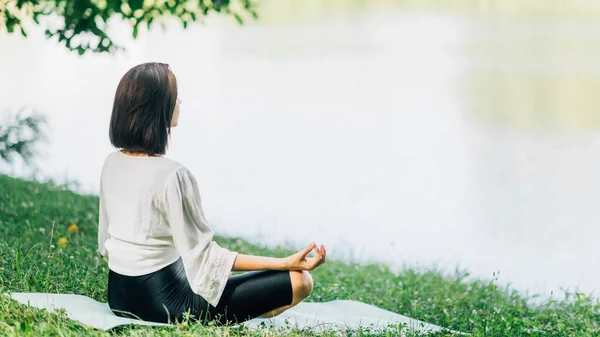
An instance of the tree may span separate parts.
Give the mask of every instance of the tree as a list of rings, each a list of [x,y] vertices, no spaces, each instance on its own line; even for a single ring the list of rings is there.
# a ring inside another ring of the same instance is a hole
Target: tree
[[[44,131],[47,121],[46,117],[34,111],[29,113],[25,113],[25,109],[21,109],[16,114],[12,113],[3,113],[0,125],[0,159],[9,164],[13,164],[15,157],[20,157],[24,163],[31,166],[33,160],[38,153],[35,148],[38,142],[48,140]]]
[[[123,48],[114,43],[110,36],[106,33],[108,20],[113,17],[117,17],[132,24],[132,34],[135,39],[141,25],[146,25],[149,29],[161,19],[171,16],[178,18],[185,29],[192,22],[200,21],[211,12],[215,12],[233,16],[241,25],[248,16],[258,18],[253,0],[0,0],[0,32],[5,28],[8,33],[20,32],[23,36],[28,36],[23,24],[31,19],[40,26],[40,17],[57,15],[62,20],[62,27],[55,29],[46,29],[45,33],[48,38],[57,37],[59,43],[63,43],[70,51],[76,51],[81,55],[88,51],[100,53],[105,52],[113,52]],[[164,28],[164,23],[160,23]]]

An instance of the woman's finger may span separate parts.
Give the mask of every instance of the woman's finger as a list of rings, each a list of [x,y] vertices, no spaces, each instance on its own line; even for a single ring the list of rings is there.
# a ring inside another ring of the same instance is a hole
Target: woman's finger
[[[304,258],[308,255],[308,253],[314,249],[316,245],[316,243],[312,242],[312,243],[308,245],[305,249],[301,251],[301,257]]]
[[[319,253],[318,255],[315,259],[315,263],[316,262],[315,268],[322,264],[325,261],[324,248],[322,244],[321,247],[316,249],[320,252]]]
[[[324,253],[323,250],[323,245],[322,245],[318,247],[317,248],[318,252],[318,256],[319,260],[322,260],[323,258]]]
[[[322,264],[323,258],[322,250],[318,247],[317,246],[316,253],[317,251],[316,256],[314,260],[315,264],[315,268],[321,264]]]
[[[325,259],[325,254],[324,247],[322,244],[321,247],[320,258],[319,265],[320,265],[324,263]]]
[[[316,254],[316,259],[320,262],[322,259],[322,251],[318,245],[315,250]]]

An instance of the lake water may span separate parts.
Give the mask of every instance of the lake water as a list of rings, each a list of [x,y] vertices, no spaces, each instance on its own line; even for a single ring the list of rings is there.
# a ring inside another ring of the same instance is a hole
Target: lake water
[[[504,16],[394,10],[363,10],[308,23],[298,20],[292,23],[260,22],[241,27],[213,21],[184,30],[174,24],[165,32],[158,29],[140,34],[139,40],[132,42],[123,26],[113,25],[113,32],[128,51],[115,55],[87,55],[80,57],[54,42],[45,40],[41,29],[29,29],[30,37],[0,35],[0,109],[25,105],[50,115],[51,139],[38,163],[44,176],[79,180],[82,192],[97,193],[101,163],[112,149],[108,139],[108,125],[114,92],[121,76],[134,65],[148,61],[169,62],[177,77],[182,101],[180,123],[174,130],[168,155],[188,166],[199,181],[205,212],[217,234],[241,236],[272,247],[286,242],[300,249],[313,240],[326,245],[329,258],[363,262],[381,262],[398,269],[404,265],[433,266],[452,271],[458,265],[485,279],[500,270],[500,283],[511,282],[517,289],[549,293],[562,287],[592,292],[600,282],[599,260],[600,216],[597,205],[600,173],[600,22],[581,18]]]

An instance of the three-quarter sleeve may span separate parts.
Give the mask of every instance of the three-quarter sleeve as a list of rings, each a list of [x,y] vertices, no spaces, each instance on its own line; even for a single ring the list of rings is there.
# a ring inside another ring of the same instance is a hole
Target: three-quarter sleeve
[[[214,234],[206,219],[203,211],[197,182],[189,170],[183,166],[172,173],[167,180],[162,200],[163,213],[169,225],[175,247],[182,258],[187,278],[193,291],[202,297],[213,306],[217,306],[231,273],[234,262],[238,253],[219,246],[213,239]]]
[[[98,248],[97,250],[100,255],[104,256],[108,255],[107,251],[105,247],[105,243],[108,238],[108,219],[104,199],[102,188],[102,178],[100,184],[99,209],[98,234]]]

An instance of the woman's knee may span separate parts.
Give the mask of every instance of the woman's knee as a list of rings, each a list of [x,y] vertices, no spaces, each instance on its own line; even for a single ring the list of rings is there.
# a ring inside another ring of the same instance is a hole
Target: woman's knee
[[[290,271],[291,281],[292,279],[292,285],[294,293],[294,299],[301,300],[309,296],[312,291],[314,284],[313,279],[311,275],[308,271]]]

